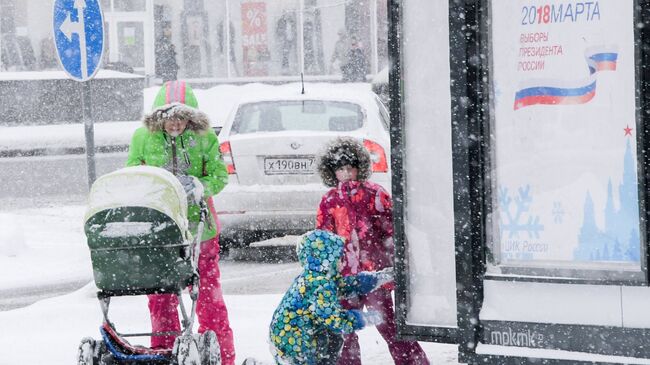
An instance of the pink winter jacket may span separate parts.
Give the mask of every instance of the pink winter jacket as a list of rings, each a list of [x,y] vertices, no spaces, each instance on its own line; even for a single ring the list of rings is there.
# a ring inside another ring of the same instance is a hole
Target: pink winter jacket
[[[339,184],[324,195],[318,208],[316,228],[331,231],[346,239],[342,261],[341,273],[345,276],[356,274],[361,271],[376,271],[393,265],[394,248],[392,240],[393,230],[391,197],[380,185],[366,181],[352,181]]]

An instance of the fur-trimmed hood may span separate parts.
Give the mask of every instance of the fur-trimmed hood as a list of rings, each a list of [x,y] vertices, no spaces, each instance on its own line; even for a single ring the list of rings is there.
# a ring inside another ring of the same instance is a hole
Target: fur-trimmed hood
[[[209,118],[204,112],[181,103],[175,102],[176,103],[167,104],[155,109],[150,113],[145,115],[143,123],[149,131],[154,132],[163,130],[164,121],[171,119],[181,119],[188,120],[187,129],[194,131],[200,134],[207,132],[211,125]]]
[[[364,181],[368,180],[371,174],[371,162],[369,153],[361,143],[356,139],[348,137],[339,137],[327,145],[324,152],[319,159],[318,168],[321,178],[324,184],[329,187],[334,187],[338,185],[338,181],[335,172],[340,166],[350,165],[358,169],[358,181]]]

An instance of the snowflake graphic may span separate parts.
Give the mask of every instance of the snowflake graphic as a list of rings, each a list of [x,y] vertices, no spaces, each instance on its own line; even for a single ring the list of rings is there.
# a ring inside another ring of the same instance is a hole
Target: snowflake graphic
[[[544,226],[540,222],[539,216],[532,216],[529,211],[532,200],[530,193],[530,185],[523,187],[519,187],[517,196],[510,197],[507,187],[499,186],[499,195],[498,199],[501,212],[500,228],[502,234],[508,233],[508,238],[518,238],[520,233],[526,232],[529,238],[539,238],[540,232],[544,230]]]

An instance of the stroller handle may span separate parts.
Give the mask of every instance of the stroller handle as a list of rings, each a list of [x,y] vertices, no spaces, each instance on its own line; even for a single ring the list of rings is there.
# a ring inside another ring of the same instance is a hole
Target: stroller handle
[[[196,280],[200,280],[200,277],[198,271],[201,241],[206,222],[209,224],[209,208],[205,200],[202,198],[199,204],[200,210],[200,220],[197,227],[197,231],[192,243],[191,244],[191,259],[193,268],[194,268]],[[193,285],[190,295],[198,295],[198,282],[196,282],[196,285]]]

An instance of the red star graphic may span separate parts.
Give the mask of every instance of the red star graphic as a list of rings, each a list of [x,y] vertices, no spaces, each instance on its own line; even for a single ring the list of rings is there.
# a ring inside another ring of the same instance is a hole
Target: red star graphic
[[[624,128],[625,134],[624,136],[628,136],[627,135],[631,136],[631,132],[633,129],[628,126],[630,125],[626,125],[626,128]]]

